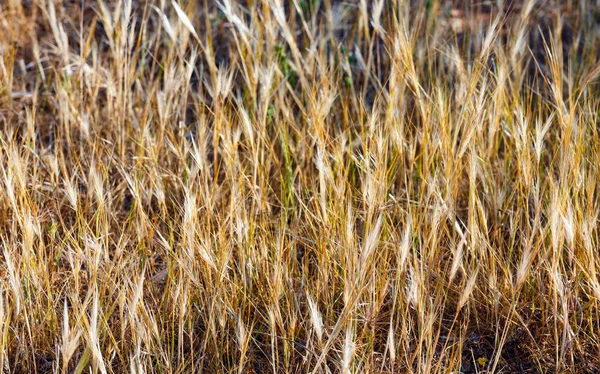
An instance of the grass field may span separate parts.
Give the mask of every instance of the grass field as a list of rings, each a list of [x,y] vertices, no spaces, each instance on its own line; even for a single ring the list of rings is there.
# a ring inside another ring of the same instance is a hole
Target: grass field
[[[0,370],[9,373],[538,373],[590,373],[600,371],[600,3],[596,1],[508,1],[478,2],[426,0],[213,0],[181,1],[4,0],[0,2]]]

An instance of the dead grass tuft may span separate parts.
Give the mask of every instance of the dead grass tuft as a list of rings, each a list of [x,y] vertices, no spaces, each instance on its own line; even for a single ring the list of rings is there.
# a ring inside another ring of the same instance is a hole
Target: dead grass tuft
[[[600,142],[599,130],[600,9],[591,2],[505,2],[503,7],[466,2],[377,0],[115,1],[7,0],[0,5],[0,366],[6,372],[106,373],[263,372],[359,373],[368,372],[594,372],[600,370],[599,188]]]

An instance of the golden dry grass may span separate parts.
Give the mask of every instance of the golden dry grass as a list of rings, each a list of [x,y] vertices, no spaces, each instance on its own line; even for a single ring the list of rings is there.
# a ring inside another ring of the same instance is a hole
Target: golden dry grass
[[[600,369],[599,135],[600,11],[596,1],[505,2],[504,6],[437,1],[365,0],[130,1],[4,0],[0,4],[0,368],[8,373],[216,373],[358,373],[593,372]]]

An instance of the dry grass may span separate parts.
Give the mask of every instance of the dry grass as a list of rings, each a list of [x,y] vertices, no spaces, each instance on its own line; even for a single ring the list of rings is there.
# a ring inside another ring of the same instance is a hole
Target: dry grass
[[[200,372],[265,373],[464,372],[592,372],[600,369],[599,135],[600,11],[595,1],[535,2],[497,6],[446,3],[441,1],[347,0],[147,1],[7,0],[0,2],[0,368],[8,373],[185,373]]]

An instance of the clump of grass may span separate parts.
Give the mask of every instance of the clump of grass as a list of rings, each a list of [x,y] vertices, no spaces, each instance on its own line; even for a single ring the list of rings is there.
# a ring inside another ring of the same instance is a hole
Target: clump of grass
[[[600,154],[598,77],[600,73],[598,8],[588,2],[539,4],[532,0],[502,8],[435,1],[248,1],[189,2],[12,0],[0,5],[0,367],[7,372],[106,373],[279,372],[592,372],[599,370],[600,292],[598,244]]]

